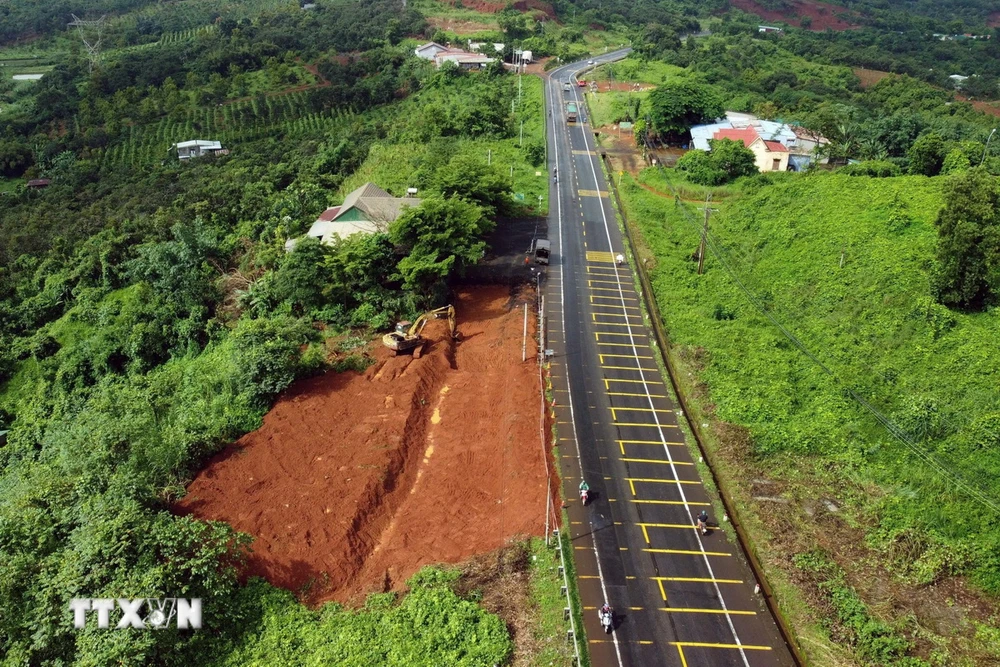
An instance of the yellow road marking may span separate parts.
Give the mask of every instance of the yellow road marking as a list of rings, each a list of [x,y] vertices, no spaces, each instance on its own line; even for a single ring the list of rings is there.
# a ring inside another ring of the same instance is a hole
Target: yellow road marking
[[[653,445],[662,445],[664,444],[678,446],[682,446],[684,443],[664,443],[661,441],[637,440],[621,439],[616,441],[622,444],[630,444]]]
[[[618,407],[611,407],[610,409],[614,414],[618,411],[632,411],[656,413],[672,413],[675,412],[671,409],[664,409],[642,408]]]
[[[729,553],[721,552],[686,550],[661,549],[655,548],[646,548],[641,551],[652,553],[678,554],[683,555],[701,555],[727,557],[732,555]],[[689,503],[694,505],[699,503]],[[708,503],[701,503],[706,505]]]
[[[613,322],[604,322],[597,320],[597,313],[592,313],[594,322],[595,325],[602,326],[615,326],[620,327],[624,326],[635,327],[641,326],[640,324],[636,324]],[[622,315],[613,315],[601,313],[601,315],[607,315],[611,316],[622,317]],[[630,315],[626,317],[639,317],[641,316],[635,315]]]
[[[711,614],[734,615],[755,615],[758,613],[754,611],[734,610],[719,610],[709,609],[687,608],[671,608],[662,608],[662,611],[681,613],[702,613]]]
[[[596,151],[584,150],[571,150],[572,154],[577,155],[596,155]]]
[[[747,650],[774,650],[770,646],[739,644],[705,643],[703,642],[669,642],[669,644],[681,647],[723,648],[726,649],[737,649],[741,648]]]
[[[639,312],[640,308],[636,306],[626,306],[607,304],[596,304],[592,303],[592,308],[609,308],[627,310],[635,310]]]
[[[662,385],[662,382],[646,380],[625,379],[613,378],[605,378],[604,381],[606,385],[606,390],[610,388],[607,383],[611,382],[638,383],[642,383],[648,385]]]
[[[578,197],[608,197],[608,191],[588,190],[578,190]]]
[[[609,332],[595,332],[595,337],[606,336],[614,336],[637,337],[648,337],[646,333]]]
[[[654,579],[666,581],[684,582],[707,583],[743,584],[743,580],[710,578],[688,577],[650,577]]]
[[[602,365],[605,358],[615,358],[638,359],[653,359],[652,355],[639,355],[617,354],[599,354]]]
[[[665,428],[679,428],[675,425],[665,424],[637,423],[633,422],[623,422],[613,421],[612,423],[617,426],[629,426],[642,427]]]
[[[612,288],[596,287],[588,286],[589,291],[610,291],[615,293],[626,292],[632,292],[627,287],[621,290],[617,288]],[[606,282],[613,284],[612,281],[601,281]],[[609,298],[607,297],[600,297],[603,298]],[[593,282],[592,280],[587,282]],[[636,298],[631,300],[637,300]]]
[[[626,462],[648,463],[655,464],[666,464],[689,466],[695,465],[691,462],[661,460],[653,459],[631,458],[622,457],[620,460]]]
[[[629,502],[636,504],[651,504],[674,505],[708,506],[711,504],[706,502],[676,501],[656,500],[634,499],[630,499]],[[691,552],[694,553],[702,553],[700,552]],[[723,555],[729,555],[728,553]]]
[[[600,280],[596,280],[588,279],[588,286],[591,286],[595,284],[602,284],[619,285],[622,283],[620,281]],[[592,288],[595,289],[613,289],[613,291],[618,291],[617,288]],[[615,275],[613,274],[606,274],[609,275]]]
[[[586,251],[586,262],[607,263],[614,263],[615,259],[614,255],[608,251]]]
[[[657,369],[653,368],[637,367],[632,367],[612,366],[602,365],[602,369],[617,370],[644,371],[647,372],[656,373]]]
[[[594,299],[610,299],[616,301],[638,301],[638,299],[633,297],[625,296],[621,294],[616,296],[606,295],[600,295],[592,294],[590,297],[592,303],[594,303]],[[618,290],[608,290],[613,291],[618,292]],[[589,289],[593,290],[596,288],[591,288]],[[599,305],[604,305],[602,304],[596,304]]]
[[[677,648],[679,655],[681,661],[682,667],[688,667],[682,646],[674,644]]]
[[[625,342],[612,343],[608,342],[597,342],[597,346],[608,346],[627,347],[631,346],[631,343]],[[644,344],[636,347],[640,347],[645,348]],[[645,358],[654,358],[652,357],[642,357]]]
[[[667,398],[667,395],[651,394],[630,393],[624,392],[605,392],[609,396],[639,397],[644,398],[648,397],[653,398]]]

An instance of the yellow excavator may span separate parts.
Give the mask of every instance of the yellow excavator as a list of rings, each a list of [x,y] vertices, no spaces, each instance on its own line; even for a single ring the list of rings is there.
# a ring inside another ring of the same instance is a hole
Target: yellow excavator
[[[420,358],[426,340],[420,335],[429,318],[448,318],[451,337],[456,340],[460,338],[457,328],[455,307],[449,305],[444,307],[429,311],[423,314],[413,322],[405,321],[397,322],[395,332],[388,333],[383,336],[383,343],[391,352],[392,356],[411,351],[415,359]]]

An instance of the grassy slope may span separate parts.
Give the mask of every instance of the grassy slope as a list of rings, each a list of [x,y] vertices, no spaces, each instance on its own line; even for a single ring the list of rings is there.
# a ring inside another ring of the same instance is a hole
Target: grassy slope
[[[941,204],[941,180],[916,177],[877,180],[820,174],[782,178],[774,185],[723,202],[711,225],[742,281],[840,379],[904,427],[921,447],[934,452],[950,468],[994,497],[1000,488],[1000,461],[995,424],[1000,401],[995,382],[1000,365],[995,336],[1000,313],[954,314],[934,304],[929,293],[936,233],[932,223]],[[974,583],[995,594],[1000,580],[995,554],[999,538],[996,518],[968,499],[892,438],[830,379],[800,353],[750,303],[716,259],[709,255],[706,274],[699,279],[691,257],[697,247],[699,211],[689,208],[690,219],[669,198],[657,197],[626,177],[623,187],[628,213],[655,254],[654,289],[677,351],[698,373],[707,390],[701,402],[721,420],[749,428],[753,458],[780,478],[831,490],[851,525],[864,527],[871,516],[880,518],[876,528],[866,530],[882,565],[910,586],[928,583],[948,574],[970,572]],[[647,171],[640,180],[659,190],[667,190],[661,175]]]

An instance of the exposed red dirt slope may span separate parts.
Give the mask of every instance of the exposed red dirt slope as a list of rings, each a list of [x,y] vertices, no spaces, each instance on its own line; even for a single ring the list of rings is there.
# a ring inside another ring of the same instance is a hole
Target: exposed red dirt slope
[[[555,19],[556,15],[550,3],[543,0],[515,0],[512,5],[514,9],[523,12],[540,12],[545,14],[551,19]],[[507,2],[499,2],[488,0],[462,0],[461,7],[484,13],[496,13],[508,7],[511,3]]]
[[[810,31],[824,31],[828,28],[839,31],[858,27],[858,25],[845,20],[837,15],[851,14],[850,10],[842,6],[810,0],[791,0],[791,10],[774,10],[766,9],[753,0],[733,0],[732,4],[742,10],[762,17],[765,21],[782,21],[789,24],[799,26],[802,18],[809,17],[811,21]]]
[[[533,320],[529,318],[528,362],[522,362],[523,303],[534,304],[532,294],[512,299],[506,286],[466,290],[455,301],[462,342],[450,341],[444,321],[432,320],[423,333],[432,341],[421,358],[392,357],[379,345],[376,362],[364,373],[330,373],[297,383],[281,396],[259,430],[246,435],[215,458],[192,482],[176,509],[204,519],[221,520],[254,537],[248,572],[295,591],[309,602],[354,600],[366,593],[400,587],[411,574],[427,563],[455,563],[501,546],[514,536],[543,533],[547,467],[540,440],[540,386],[532,348]]]

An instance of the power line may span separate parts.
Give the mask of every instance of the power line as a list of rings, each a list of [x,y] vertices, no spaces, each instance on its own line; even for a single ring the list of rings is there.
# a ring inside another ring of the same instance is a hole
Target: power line
[[[710,231],[702,229],[702,225],[695,220],[686,206],[680,206],[684,218],[702,234],[708,248],[753,306],[777,328],[790,342],[838,385],[843,386],[850,396],[869,413],[894,437],[901,442],[920,459],[934,468],[936,472],[949,480],[979,503],[1000,514],[1000,504],[994,502],[991,498],[968,483],[957,473],[951,470],[917,443],[900,427],[892,421],[856,391],[840,380],[834,372],[806,347],[804,343],[783,325],[745,284],[728,260],[721,243]],[[678,192],[669,181],[665,181],[675,196],[679,197]]]

